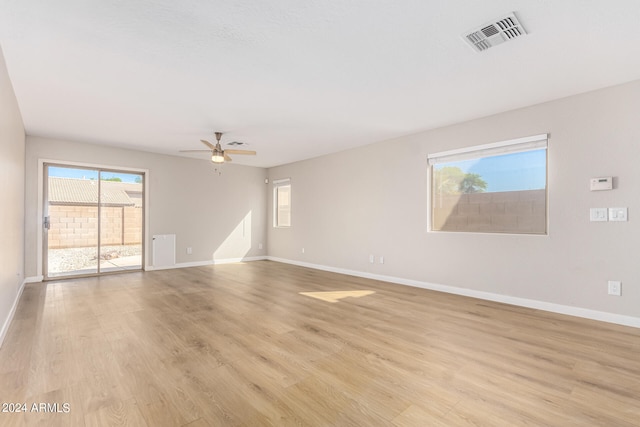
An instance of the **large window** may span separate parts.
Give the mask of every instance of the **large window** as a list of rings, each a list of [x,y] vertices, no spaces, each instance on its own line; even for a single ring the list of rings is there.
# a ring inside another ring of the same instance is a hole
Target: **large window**
[[[290,179],[274,180],[274,227],[291,227],[291,186]]]
[[[430,174],[430,218],[429,227],[431,231],[476,232],[528,234],[547,234],[547,134],[428,155]]]

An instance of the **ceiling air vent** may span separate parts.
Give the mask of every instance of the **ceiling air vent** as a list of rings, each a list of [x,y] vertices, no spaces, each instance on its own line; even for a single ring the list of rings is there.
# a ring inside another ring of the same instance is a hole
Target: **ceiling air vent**
[[[464,40],[478,52],[484,51],[495,46],[527,34],[521,23],[516,19],[515,12],[486,24],[463,35]]]

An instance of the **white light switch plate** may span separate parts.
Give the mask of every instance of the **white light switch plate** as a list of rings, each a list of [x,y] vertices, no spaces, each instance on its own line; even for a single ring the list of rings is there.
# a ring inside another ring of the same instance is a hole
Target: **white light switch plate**
[[[627,208],[609,208],[608,217],[609,215],[609,221],[627,221]]]
[[[608,281],[608,294],[611,295],[617,296],[621,296],[621,282],[619,281]]]
[[[607,221],[607,208],[591,208],[590,211],[590,221],[594,222]]]

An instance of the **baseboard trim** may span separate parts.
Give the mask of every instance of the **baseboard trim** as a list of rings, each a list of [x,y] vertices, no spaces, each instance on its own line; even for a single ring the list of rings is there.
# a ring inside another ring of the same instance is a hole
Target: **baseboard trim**
[[[18,304],[26,283],[28,283],[26,278],[21,284],[9,314],[6,319],[0,332],[0,349],[3,344],[9,328],[11,324],[15,314]]]
[[[442,292],[513,305],[566,315],[633,327],[640,328],[640,318],[631,316],[622,315],[577,307],[564,305],[529,299],[510,296],[445,285],[370,273],[292,260],[269,256],[268,260],[320,270],[376,280]]]
[[[226,264],[242,262],[246,262],[259,261],[265,260],[268,258],[265,256],[255,256],[253,257],[232,258],[226,259],[222,259],[214,260],[213,264],[215,265],[222,264]]]
[[[40,275],[41,276],[33,276],[25,278],[25,283],[36,283],[43,282],[44,280],[44,276]]]
[[[266,260],[268,258],[265,256],[256,256],[252,257],[243,257],[237,258],[219,259],[204,261],[200,261],[184,263],[177,263],[173,265],[169,266],[163,266],[155,267],[151,266],[144,269],[147,271],[151,271],[184,268],[214,265],[256,261]]]

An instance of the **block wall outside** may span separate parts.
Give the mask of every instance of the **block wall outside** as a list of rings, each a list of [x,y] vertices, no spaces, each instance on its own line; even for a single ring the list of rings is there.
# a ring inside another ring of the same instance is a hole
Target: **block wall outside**
[[[542,234],[546,232],[546,190],[541,190],[479,193],[452,195],[443,195],[433,200],[433,220],[432,229],[440,231],[461,231],[484,232],[519,233]]]
[[[96,206],[71,205],[49,205],[50,227],[48,234],[49,248],[53,249],[95,246],[98,241],[98,222]],[[127,245],[140,244],[142,235],[142,209],[134,207],[102,207],[101,240],[101,245]]]

